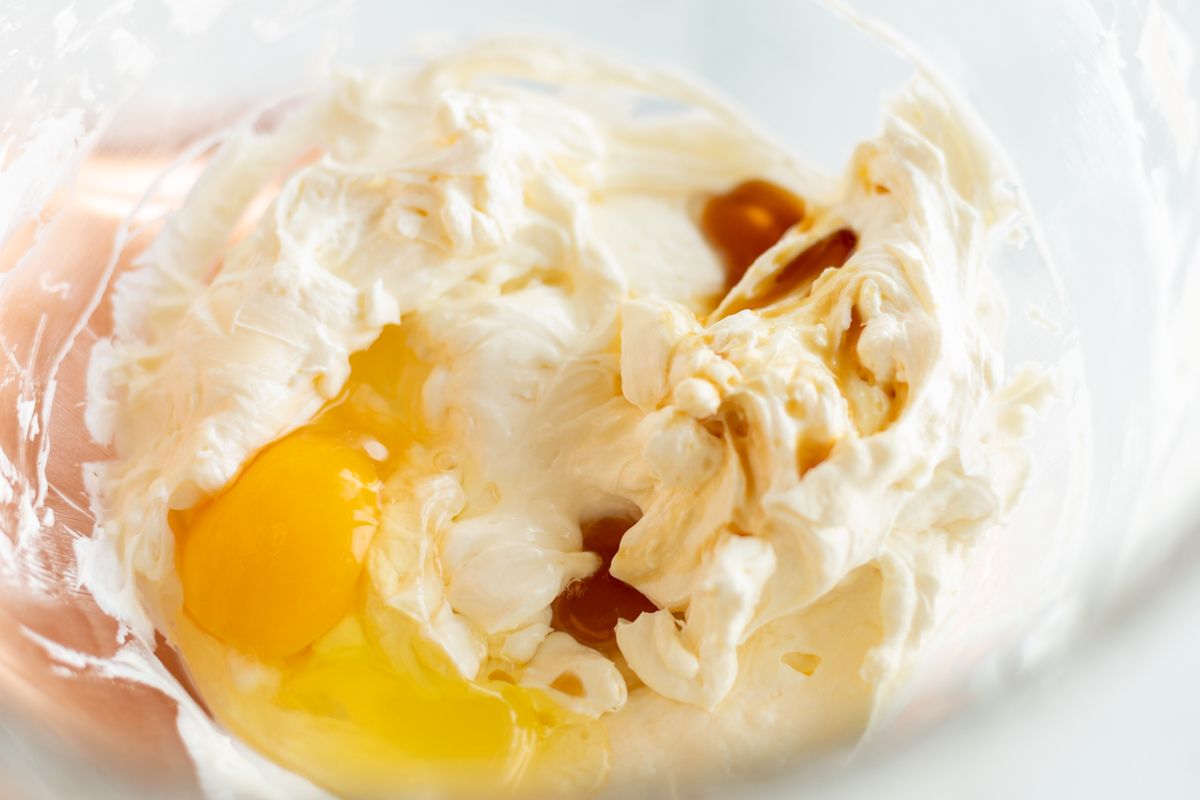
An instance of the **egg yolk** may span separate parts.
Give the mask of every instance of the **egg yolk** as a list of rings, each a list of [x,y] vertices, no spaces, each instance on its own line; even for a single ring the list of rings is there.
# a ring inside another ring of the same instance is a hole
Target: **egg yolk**
[[[381,520],[381,484],[415,443],[433,436],[421,418],[420,392],[430,368],[412,350],[402,327],[392,326],[367,350],[351,358],[351,377],[343,393],[310,424],[268,446],[222,491],[195,509],[176,515],[177,561],[183,592],[183,610],[174,636],[195,684],[216,717],[250,743],[288,767],[337,792],[355,795],[436,790],[497,795],[544,785],[593,787],[604,775],[607,749],[600,724],[567,713],[539,691],[518,686],[509,679],[464,679],[440,650],[422,638],[416,623],[373,596],[364,563]]]
[[[183,543],[180,564],[185,610],[200,627],[244,653],[266,659],[292,656],[333,627],[347,613],[362,569],[365,553],[379,521],[376,467],[362,450],[314,433],[300,432],[280,440],[256,457],[228,489],[197,511]]]

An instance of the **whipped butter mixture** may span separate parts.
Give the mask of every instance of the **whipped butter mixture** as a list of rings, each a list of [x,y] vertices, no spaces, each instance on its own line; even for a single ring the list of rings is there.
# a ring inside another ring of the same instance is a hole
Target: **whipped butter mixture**
[[[631,68],[553,41],[503,39],[477,44],[418,66],[343,76],[263,126],[232,130],[180,210],[116,292],[114,337],[93,358],[89,425],[118,455],[95,469],[93,486],[112,569],[96,593],[148,642],[158,629],[182,654],[192,680],[216,718],[278,762],[339,793],[434,785],[446,791],[590,791],[732,770],[861,733],[894,690],[952,602],[972,548],[1013,506],[1028,469],[1020,443],[1046,388],[1033,370],[1007,375],[1000,356],[1002,310],[986,257],[1015,224],[1015,198],[993,155],[937,91],[918,81],[890,104],[877,137],[859,145],[841,178],[815,173],[704,89],[670,74]]]

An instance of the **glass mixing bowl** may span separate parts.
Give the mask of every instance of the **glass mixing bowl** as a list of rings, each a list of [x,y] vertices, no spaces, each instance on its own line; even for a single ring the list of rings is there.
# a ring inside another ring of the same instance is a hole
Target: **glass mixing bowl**
[[[87,363],[92,346],[110,331],[108,289],[184,195],[226,123],[303,89],[329,70],[417,55],[425,42],[519,26],[559,31],[642,61],[674,64],[715,84],[816,165],[839,171],[855,142],[873,133],[883,101],[922,65],[932,65],[948,88],[970,104],[1006,150],[1032,213],[1031,239],[996,261],[1012,307],[1006,356],[1049,363],[1059,375],[1060,401],[1040,425],[1035,478],[995,557],[934,644],[925,669],[889,718],[851,758],[819,758],[741,785],[706,783],[703,794],[792,795],[803,785],[826,796],[859,796],[891,785],[996,786],[1032,762],[1012,745],[1086,708],[1122,672],[1129,647],[1197,665],[1200,648],[1179,651],[1179,609],[1194,605],[1200,580],[1200,420],[1193,412],[1200,395],[1200,120],[1194,47],[1200,40],[1200,7],[1186,2],[1018,1],[1008,3],[860,0],[851,7],[784,0],[628,0],[600,3],[357,0],[242,3],[160,2],[15,4],[0,14],[0,348],[0,790],[22,797],[260,796],[265,789],[233,778],[238,743],[190,754],[181,736],[203,712],[190,698],[174,653],[161,642],[151,666],[127,655],[133,646],[76,579],[76,544],[93,530],[82,465],[107,457],[84,427]],[[1013,700],[1050,683],[1046,709]]]

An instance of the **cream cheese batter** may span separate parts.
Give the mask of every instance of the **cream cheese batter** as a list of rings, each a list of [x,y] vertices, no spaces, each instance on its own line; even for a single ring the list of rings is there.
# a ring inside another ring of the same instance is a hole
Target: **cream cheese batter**
[[[467,682],[502,668],[516,681],[606,729],[610,787],[665,780],[703,766],[720,772],[861,733],[897,687],[952,603],[971,553],[1017,502],[1029,467],[1021,444],[1049,390],[1038,369],[1006,370],[1000,354],[1004,307],[986,263],[992,247],[1018,224],[1011,182],[988,147],[935,89],[918,80],[891,102],[878,137],[859,145],[841,179],[814,172],[706,90],[670,74],[627,66],[567,44],[525,38],[489,40],[435,58],[419,68],[344,75],[288,112],[272,131],[234,130],[178,212],[115,296],[116,334],[93,358],[88,419],[94,435],[115,445],[117,459],[97,466],[92,480],[114,582],[95,593],[142,638],[171,631],[182,600],[168,512],[190,508],[224,488],[256,451],[308,422],[345,387],[353,355],[396,324],[426,371],[411,391],[427,435],[400,461],[363,445],[391,470],[383,476],[381,522],[364,555],[372,602],[408,619]],[[727,289],[728,267],[699,224],[705,201],[749,179],[767,180],[804,200],[805,213]],[[654,608],[617,624],[613,646],[592,648],[553,624],[555,599],[602,564],[584,545],[581,520],[629,519],[608,571]],[[852,237],[846,257],[792,280],[785,272],[838,237]],[[264,191],[274,195],[257,221],[244,218]]]

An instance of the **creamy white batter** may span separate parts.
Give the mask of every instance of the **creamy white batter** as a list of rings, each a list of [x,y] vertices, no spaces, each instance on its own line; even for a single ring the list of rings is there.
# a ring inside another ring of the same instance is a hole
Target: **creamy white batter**
[[[89,425],[119,456],[97,468],[93,484],[103,522],[98,539],[117,576],[95,594],[148,642],[181,602],[166,512],[191,506],[225,486],[253,452],[311,419],[348,379],[349,357],[397,322],[432,373],[421,389],[422,412],[439,436],[386,480],[384,521],[367,557],[372,590],[384,604],[409,615],[469,680],[501,661],[569,709],[601,719],[609,733],[612,786],[694,772],[698,764],[720,771],[862,731],[907,671],[952,602],[971,551],[1017,501],[1028,468],[1020,442],[1048,389],[1036,370],[1006,371],[1001,359],[1002,305],[985,262],[993,244],[1016,225],[1015,200],[996,158],[936,90],[917,82],[892,102],[878,137],[859,146],[842,179],[816,174],[707,92],[677,78],[612,62],[568,44],[508,38],[477,44],[416,69],[344,76],[288,114],[273,132],[235,131],[137,270],[121,280],[115,303],[116,334],[93,358]],[[569,582],[594,570],[597,557],[579,550],[581,517],[639,513],[611,568],[662,610],[619,625],[616,642],[637,679],[632,690],[611,660],[550,628],[550,603]],[[809,220],[784,235],[722,300],[725,269],[696,224],[700,203],[746,178],[768,178],[806,199]],[[753,298],[793,256],[840,227],[858,233],[850,261],[774,305],[754,308]],[[226,246],[251,202],[283,172],[282,187],[247,237]],[[569,672],[583,689],[566,695],[550,685]]]

